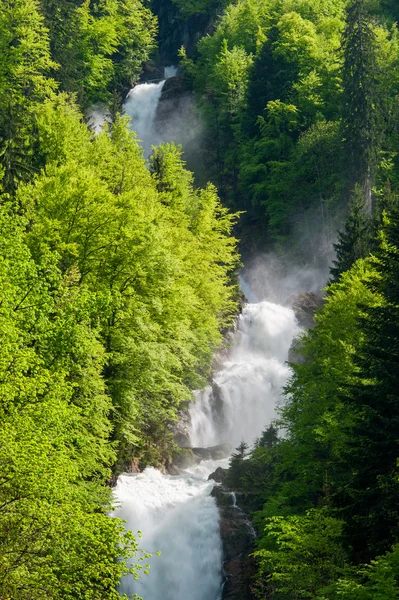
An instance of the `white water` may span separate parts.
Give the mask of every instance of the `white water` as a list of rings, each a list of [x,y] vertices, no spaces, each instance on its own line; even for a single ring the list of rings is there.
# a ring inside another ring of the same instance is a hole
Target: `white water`
[[[281,396],[281,391],[289,376],[290,370],[286,363],[293,338],[300,332],[293,311],[289,308],[264,301],[259,303],[247,304],[240,316],[238,326],[228,358],[213,379],[214,385],[196,393],[196,402],[191,405],[190,411],[192,426],[191,440],[194,447],[201,446],[206,447],[226,442],[236,446],[243,440],[250,444],[258,437],[275,416],[275,410]]]
[[[122,581],[121,592],[128,594],[138,593],[146,600],[219,600],[221,591],[222,552],[219,531],[219,515],[214,500],[210,495],[214,483],[207,481],[208,475],[219,466],[228,467],[227,459],[223,461],[206,461],[178,476],[166,476],[153,469],[147,469],[140,475],[124,475],[119,477],[115,493],[122,507],[115,514],[126,520],[128,529],[143,531],[141,547],[150,552],[161,551],[161,557],[152,557],[150,574],[136,583],[130,575]],[[243,439],[251,443],[273,419],[276,407],[290,372],[286,362],[292,339],[299,331],[292,309],[264,301],[246,305],[240,318],[229,355],[213,380],[219,391],[217,402],[210,388],[198,393],[197,401],[190,408],[192,423],[192,446],[209,446],[224,442],[236,445]]]
[[[157,145],[162,141],[159,136],[156,129],[156,115],[159,102],[166,79],[177,76],[177,68],[173,66],[164,67],[164,79],[158,83],[144,83],[135,86],[128,94],[124,104],[124,111],[131,119],[131,127],[136,132],[138,140],[141,141],[146,159],[151,154],[152,146]]]
[[[199,477],[195,469],[180,476],[167,476],[154,469],[148,468],[140,475],[124,475],[119,477],[115,493],[122,507],[114,514],[126,520],[128,528],[143,533],[140,545],[148,552],[161,551],[161,555],[149,559],[151,573],[137,582],[130,576],[123,578],[120,592],[130,595],[136,592],[146,600],[217,600],[220,595],[222,580],[221,575],[222,553],[219,529],[219,515],[214,499],[209,496],[214,484],[207,481],[207,476],[215,467],[215,463],[210,463],[208,470],[205,462]]]
[[[129,93],[125,102],[124,107],[126,114],[130,116],[132,120],[132,127],[142,144],[146,158],[150,155],[152,145],[156,144],[155,118],[158,104],[160,99],[165,80],[158,83],[146,83],[135,86]]]

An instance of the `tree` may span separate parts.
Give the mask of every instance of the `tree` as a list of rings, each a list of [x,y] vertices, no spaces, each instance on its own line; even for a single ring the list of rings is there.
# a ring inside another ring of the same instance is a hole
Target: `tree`
[[[365,212],[370,216],[372,212],[372,188],[374,184],[378,152],[380,144],[381,110],[378,85],[378,75],[376,55],[376,39],[371,20],[367,10],[365,0],[351,0],[347,6],[346,23],[342,44],[344,55],[343,78],[343,93],[342,134],[344,142],[344,158],[348,192],[352,193],[357,183],[361,188]]]
[[[345,558],[341,540],[343,522],[331,517],[325,509],[307,511],[305,515],[285,517],[278,516],[272,517],[266,522],[260,544],[261,548],[254,553],[258,563],[258,575],[257,584],[258,598],[263,598],[272,593],[274,598],[279,599],[292,598],[296,600],[304,600],[317,597],[317,592],[334,581],[344,572]]]
[[[229,486],[235,489],[239,489],[242,487],[242,483],[241,479],[244,474],[245,467],[244,466],[244,459],[248,456],[249,452],[248,453],[249,446],[243,439],[236,449],[236,452],[232,453],[229,461],[228,482]]]
[[[372,234],[373,231],[371,217],[365,212],[363,191],[357,183],[352,196],[347,217],[342,231],[338,232],[338,241],[334,245],[334,249],[336,253],[336,260],[333,261],[334,266],[330,270],[332,281],[337,281],[342,273],[349,270],[354,263],[360,258],[364,258],[370,251],[373,245]]]
[[[0,596],[17,600],[70,598],[82,592],[89,600],[119,598],[117,590],[121,575],[128,570],[127,561],[137,553],[137,544],[132,534],[125,534],[121,521],[108,518],[112,497],[105,483],[110,475],[110,467],[115,458],[114,448],[109,441],[111,425],[108,417],[111,405],[103,380],[104,353],[97,331],[91,326],[91,316],[96,303],[93,297],[76,285],[77,273],[69,272],[64,278],[57,267],[57,257],[50,250],[35,264],[26,245],[26,222],[3,205],[0,210],[0,285],[2,300],[0,319],[0,468]]]
[[[35,157],[35,146],[37,142],[37,134],[35,124],[36,112],[40,103],[52,94],[56,87],[55,81],[47,77],[50,70],[56,67],[50,56],[48,31],[44,25],[38,2],[34,0],[1,0],[0,7],[0,162],[4,172],[3,189],[9,193],[14,195],[19,180],[29,180],[38,167]]]
[[[367,560],[385,552],[398,536],[399,513],[396,501],[398,491],[397,463],[398,459],[397,430],[399,423],[399,397],[398,393],[399,349],[399,212],[396,207],[390,214],[385,225],[382,245],[375,260],[376,275],[368,285],[381,297],[381,302],[375,306],[364,307],[358,325],[364,337],[364,342],[358,349],[355,361],[359,371],[356,380],[343,390],[342,399],[357,415],[352,431],[353,441],[349,446],[346,456],[347,466],[351,473],[351,483],[340,491],[339,504],[347,522],[347,533],[354,550],[355,560]]]

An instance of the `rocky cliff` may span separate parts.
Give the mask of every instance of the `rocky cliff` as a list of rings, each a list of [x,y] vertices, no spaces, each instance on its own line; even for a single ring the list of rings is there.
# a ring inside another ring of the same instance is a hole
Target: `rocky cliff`
[[[223,555],[224,561],[223,566],[225,581],[223,589],[222,600],[253,600],[250,584],[254,573],[254,561],[250,555],[254,547],[255,532],[248,517],[241,508],[237,505],[235,493],[228,489],[224,483],[227,470],[219,468],[208,477],[217,482],[211,494],[215,499],[219,509],[220,517],[220,529],[223,548]]]
[[[177,64],[178,60],[178,52],[181,46],[185,46],[188,56],[192,55],[196,44],[203,35],[208,32],[212,25],[214,17],[204,14],[196,14],[185,20],[179,17],[179,11],[176,5],[170,0],[152,0],[151,7],[153,12],[158,18],[159,26],[158,43],[160,59],[161,64],[168,65]]]

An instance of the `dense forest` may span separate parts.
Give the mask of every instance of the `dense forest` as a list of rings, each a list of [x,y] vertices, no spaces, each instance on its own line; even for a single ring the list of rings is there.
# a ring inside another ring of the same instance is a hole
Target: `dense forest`
[[[315,326],[297,343],[297,355],[278,420],[269,427],[251,450],[244,441],[231,458],[227,482],[240,493],[240,502],[251,514],[258,534],[254,556],[256,563],[252,592],[255,598],[296,599],[395,599],[399,595],[398,464],[399,305],[398,108],[399,81],[398,8],[395,2],[307,0],[241,0],[225,5],[174,1],[186,11],[212,10],[219,14],[214,29],[201,39],[193,56],[181,55],[209,132],[210,170],[226,205],[246,212],[239,229],[245,246],[261,243],[288,258],[316,263],[328,258],[332,244],[335,252],[324,304],[315,317]]]
[[[0,598],[7,600],[119,599],[118,582],[129,569],[136,578],[146,569],[146,554],[120,520],[108,517],[113,505],[109,483],[125,468],[164,467],[176,448],[172,427],[196,390],[209,381],[214,353],[235,318],[239,306],[237,233],[245,253],[271,248],[287,260],[316,264],[332,259],[330,283],[313,329],[302,336],[279,416],[250,451],[244,442],[232,457],[229,478],[252,517],[258,534],[252,592],[256,598],[283,600],[393,600],[399,597],[398,461],[399,401],[399,60],[398,3],[391,0],[173,0],[181,23],[206,14],[211,22],[192,51],[180,50],[180,64],[203,121],[208,185],[198,189],[178,146],[163,143],[146,160],[120,104],[133,83],[139,82],[144,62],[157,64],[157,19],[146,0],[0,0],[0,339]],[[94,132],[86,111],[101,101],[111,115],[100,133]]]
[[[137,576],[145,554],[137,554],[137,542],[118,519],[110,519],[111,494],[106,482],[128,464],[161,466],[175,448],[170,424],[177,420],[179,407],[191,399],[191,390],[202,386],[210,371],[213,352],[235,315],[237,294],[234,274],[238,263],[235,239],[229,235],[236,218],[223,208],[212,185],[200,190],[194,188],[192,174],[186,171],[179,149],[172,145],[159,146],[148,165],[126,119],[117,112],[123,87],[138,78],[143,64],[155,45],[156,23],[149,10],[136,0],[89,2],[2,0],[0,4],[0,143],[1,232],[0,457],[0,598],[5,599],[83,598],[101,600],[119,597],[117,589],[121,574],[131,568]],[[93,100],[107,102],[115,118],[96,136],[82,117]],[[128,567],[131,556],[136,556],[137,567]]]

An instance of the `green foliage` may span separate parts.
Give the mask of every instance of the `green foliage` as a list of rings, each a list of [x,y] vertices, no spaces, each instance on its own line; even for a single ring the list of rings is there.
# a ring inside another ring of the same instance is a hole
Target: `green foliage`
[[[107,0],[103,2],[5,1],[0,3],[0,156],[1,160],[0,253],[0,395],[0,597],[12,600],[87,598],[91,600],[117,599],[120,576],[129,573],[136,578],[149,570],[141,563],[149,556],[139,550],[137,541],[119,519],[109,518],[113,508],[109,480],[132,463],[163,465],[175,447],[170,424],[177,420],[179,408],[191,400],[192,389],[202,386],[210,374],[213,352],[223,341],[222,331],[233,322],[238,297],[235,273],[239,263],[232,228],[237,219],[222,206],[212,185],[196,190],[192,174],[186,170],[179,148],[168,144],[155,151],[149,170],[126,118],[118,116],[97,136],[86,126],[79,108],[98,101],[111,102],[138,74],[153,45],[156,21],[139,0]]]
[[[381,122],[381,111],[377,83],[377,51],[376,38],[372,25],[371,18],[368,13],[365,0],[352,0],[348,3],[346,18],[346,26],[343,36],[344,63],[343,70],[343,109],[342,132],[344,140],[344,150],[348,183],[351,190],[356,183],[360,186],[363,196],[366,212],[371,215],[371,192],[377,160]]]
[[[351,578],[347,577],[339,580],[337,584],[325,591],[326,597],[330,598],[338,596],[346,600],[395,600],[399,594],[399,576],[398,549],[396,545],[392,551],[355,571]]]
[[[372,225],[370,217],[366,212],[363,192],[359,184],[356,184],[349,208],[349,212],[344,225],[344,229],[338,233],[338,242],[333,246],[336,253],[336,260],[333,262],[334,266],[330,271],[334,281],[338,280],[340,275],[347,270],[360,258],[364,258],[370,252],[372,245]]]
[[[262,2],[258,0],[240,0],[227,6],[213,33],[200,40],[196,60],[186,61],[208,129],[209,169],[218,185],[222,197],[231,207],[248,212],[242,226],[255,225],[261,233],[258,243],[261,247],[273,243],[274,247],[307,261],[320,259],[320,244],[325,255],[331,252],[333,233],[346,211],[356,183],[361,187],[367,212],[371,213],[371,196],[377,196],[389,180],[395,180],[397,147],[396,135],[398,80],[398,64],[397,27],[387,20],[387,12],[381,11],[379,3],[351,2],[323,0],[293,0]],[[320,231],[318,243],[312,241],[310,233],[316,222]],[[304,151],[305,142],[315,144],[308,153]],[[299,230],[302,244],[295,244]],[[278,107],[281,119],[274,118]],[[287,121],[282,123],[283,112]]]
[[[171,0],[179,7],[179,13],[180,17],[186,19],[192,16],[199,14],[211,14],[223,6],[227,4],[227,0]]]
[[[45,28],[37,0],[18,0],[14,2],[2,0],[0,6],[0,162],[3,173],[3,189],[13,195],[19,180],[29,179],[37,166],[35,158],[35,144],[37,140],[35,128],[35,121],[39,105],[47,97],[51,96],[55,88],[55,82],[48,77],[50,69],[57,67],[50,55],[48,30]]]
[[[79,283],[97,295],[98,321],[107,355],[105,371],[106,382],[113,401],[113,437],[121,442],[121,460],[134,459],[158,463],[172,447],[172,435],[166,424],[176,419],[178,406],[191,399],[191,389],[201,386],[209,372],[213,351],[221,342],[220,330],[229,325],[235,310],[235,286],[230,279],[237,266],[234,238],[228,237],[235,219],[222,208],[212,185],[201,191],[194,190],[192,175],[185,170],[180,151],[173,145],[160,147],[152,158],[152,177],[146,168],[133,134],[128,132],[125,119],[119,119],[93,140],[85,127],[76,123],[74,109],[67,103],[59,103],[56,118],[51,106],[41,115],[40,126],[47,153],[47,170],[34,183],[19,190],[18,200],[31,214],[29,243],[37,261],[51,247],[59,253],[59,267],[65,273],[77,266]],[[80,141],[78,148],[72,143],[76,135]]]
[[[1,406],[0,450],[1,480],[0,488],[1,597],[14,599],[43,598],[72,598],[80,588],[87,598],[118,598],[116,589],[122,572],[128,568],[125,561],[115,562],[117,555],[128,559],[137,553],[137,544],[132,536],[125,536],[121,522],[106,515],[111,505],[110,493],[103,485],[110,474],[110,466],[115,459],[115,450],[109,442],[111,401],[106,394],[101,372],[104,364],[104,353],[96,330],[90,325],[94,302],[85,290],[76,287],[76,275],[71,271],[63,277],[56,265],[58,257],[49,251],[37,264],[32,260],[24,239],[25,222],[3,208],[0,215],[1,241],[0,249],[1,259],[0,282],[2,291],[0,368]]]
[[[260,549],[253,554],[258,558],[259,571],[258,577],[262,579],[262,586],[257,591],[257,597],[264,598],[268,591],[273,590],[273,598],[280,599],[290,598],[299,599],[315,598],[318,590],[336,579],[343,571],[345,563],[345,555],[341,545],[342,522],[328,515],[327,511],[312,509],[302,516],[282,517],[276,516],[267,520],[265,526]]]
[[[114,95],[120,98],[122,93],[138,79],[143,62],[147,61],[154,46],[154,40],[156,33],[156,23],[154,17],[140,0],[102,0],[96,3],[81,1],[40,0],[46,23],[50,31],[50,43],[52,55],[60,67],[54,75],[59,82],[62,90],[76,93],[80,105],[84,108],[100,102],[110,103]]]

